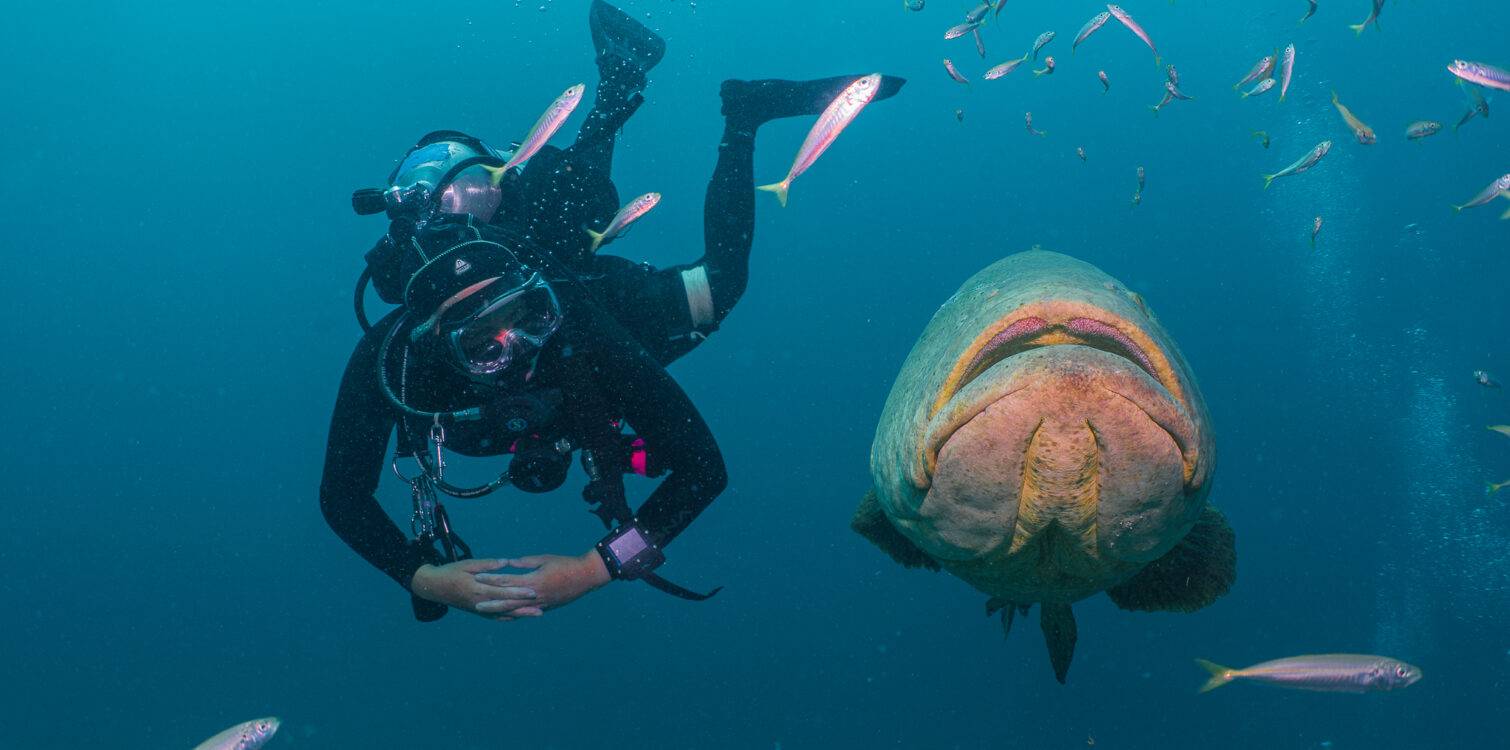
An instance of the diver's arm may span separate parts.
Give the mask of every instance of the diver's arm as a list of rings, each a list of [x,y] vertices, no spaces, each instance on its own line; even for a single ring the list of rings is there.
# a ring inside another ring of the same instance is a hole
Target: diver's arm
[[[599,333],[617,332],[592,350],[599,359],[594,370],[613,380],[602,384],[613,408],[622,414],[668,474],[635,513],[638,525],[651,541],[662,548],[683,531],[724,489],[728,481],[721,453],[706,422],[686,394],[670,375],[622,329],[612,324],[596,327]]]
[[[333,412],[320,491],[321,510],[328,524],[355,552],[408,590],[416,570],[426,563],[439,563],[435,549],[412,544],[373,496],[385,465],[387,443],[397,418],[378,388],[376,362],[382,335],[394,321],[392,315],[379,323],[359,342],[346,367]],[[445,606],[414,598],[415,615],[422,620],[435,620],[444,614]]]

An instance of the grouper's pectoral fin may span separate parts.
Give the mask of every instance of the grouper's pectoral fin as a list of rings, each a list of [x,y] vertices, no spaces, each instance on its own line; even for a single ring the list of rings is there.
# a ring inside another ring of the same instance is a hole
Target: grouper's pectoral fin
[[[923,567],[936,571],[940,570],[940,565],[898,531],[884,513],[872,488],[858,506],[851,522],[851,528],[874,544],[905,567]]]
[[[1040,605],[1040,623],[1056,678],[1061,684],[1065,683],[1077,638],[1076,627],[1070,604],[1044,603]]]
[[[1235,535],[1222,514],[1208,504],[1193,529],[1169,552],[1146,566],[1129,580],[1107,591],[1108,596],[1122,609],[1141,611],[1193,611],[1206,606],[1229,591],[1236,578]]]

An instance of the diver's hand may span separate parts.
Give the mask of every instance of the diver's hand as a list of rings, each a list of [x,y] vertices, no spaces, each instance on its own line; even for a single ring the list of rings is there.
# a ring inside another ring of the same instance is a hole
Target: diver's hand
[[[477,574],[478,582],[498,587],[527,588],[535,593],[534,605],[541,610],[550,610],[564,606],[608,583],[611,579],[603,560],[594,549],[581,556],[537,555],[504,561],[509,567],[534,570],[528,573],[511,575],[484,573]]]
[[[537,593],[526,585],[496,584],[484,579],[497,579],[503,577],[487,573],[508,567],[515,562],[505,559],[469,559],[437,566],[427,564],[420,567],[412,578],[411,589],[414,594],[424,599],[501,621],[510,621],[519,617],[539,617],[543,612],[537,602]]]

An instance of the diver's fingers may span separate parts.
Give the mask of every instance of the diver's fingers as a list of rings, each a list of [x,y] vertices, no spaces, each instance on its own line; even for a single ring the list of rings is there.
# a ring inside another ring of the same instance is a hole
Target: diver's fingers
[[[456,564],[458,568],[468,573],[476,574],[508,567],[510,561],[506,559],[477,558],[458,561]]]
[[[490,600],[476,605],[475,609],[478,614],[489,615],[495,615],[512,618],[527,617],[540,617],[544,611],[530,602],[514,600]]]
[[[522,576],[512,575],[490,574],[476,574],[473,580],[485,587],[488,598],[511,598],[532,599],[536,598],[536,591],[523,584]]]

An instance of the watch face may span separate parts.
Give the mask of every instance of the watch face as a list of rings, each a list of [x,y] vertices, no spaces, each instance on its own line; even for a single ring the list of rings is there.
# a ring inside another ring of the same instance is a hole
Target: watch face
[[[638,530],[631,527],[624,533],[610,541],[607,546],[609,550],[621,565],[631,560],[648,546]]]

